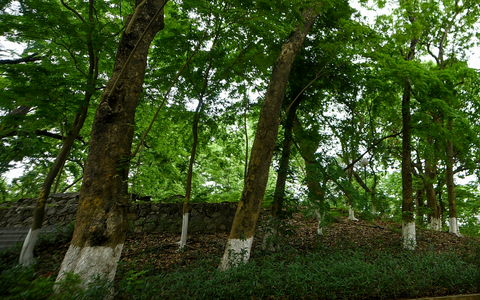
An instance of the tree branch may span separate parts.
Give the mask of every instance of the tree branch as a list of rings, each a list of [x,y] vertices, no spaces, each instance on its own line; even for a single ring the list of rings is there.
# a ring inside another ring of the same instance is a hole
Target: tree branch
[[[371,146],[367,148],[367,150],[343,169],[345,171],[347,171],[349,169],[364,157],[364,155],[370,151],[384,140],[388,138],[392,138],[400,135],[404,131],[399,131],[401,132],[396,133],[383,137],[380,139],[374,142]]]
[[[29,62],[33,62],[41,60],[45,57],[44,56],[36,57],[40,53],[35,53],[26,57],[17,59],[14,59],[0,60],[0,64],[16,64]]]
[[[33,132],[27,132],[23,131],[13,130],[0,136],[0,140],[6,137],[35,134],[39,136],[44,136],[60,140],[63,140],[63,136],[59,134],[52,133],[45,130],[37,130]],[[85,144],[83,137],[79,136],[75,138]]]

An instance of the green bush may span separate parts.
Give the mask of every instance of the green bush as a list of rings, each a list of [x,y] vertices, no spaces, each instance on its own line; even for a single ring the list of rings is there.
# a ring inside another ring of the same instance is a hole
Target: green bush
[[[219,257],[205,256],[200,260],[181,266],[167,273],[161,271],[156,274],[150,270],[139,270],[129,269],[119,273],[115,285],[115,299],[302,299],[384,299],[425,297],[435,295],[478,292],[480,288],[480,271],[477,264],[480,253],[469,251],[470,256],[453,252],[441,254],[433,252],[421,253],[401,251],[395,254],[387,252],[350,251],[326,251],[313,253],[285,252],[254,258],[247,264],[222,272],[218,271]],[[113,293],[113,284],[100,278],[94,279],[84,288],[78,276],[70,274],[56,286],[62,293],[54,294],[54,278],[38,276],[35,272],[35,265],[27,267],[0,264],[0,299],[103,299]]]
[[[455,254],[442,254],[430,253],[419,255],[412,253],[403,253],[396,255],[381,253],[376,254],[350,251],[327,254],[315,253],[300,255],[288,262],[279,253],[224,272],[217,271],[216,265],[208,264],[191,266],[168,273],[144,277],[138,276],[125,278],[117,282],[120,299],[221,299],[302,298],[335,299],[385,299],[415,297],[473,291],[479,290],[480,272],[476,266],[468,264]]]
[[[25,267],[21,265],[17,265],[13,267],[2,264],[0,267],[0,299],[47,299],[49,295],[53,292],[54,278],[48,277],[37,276],[33,266]]]

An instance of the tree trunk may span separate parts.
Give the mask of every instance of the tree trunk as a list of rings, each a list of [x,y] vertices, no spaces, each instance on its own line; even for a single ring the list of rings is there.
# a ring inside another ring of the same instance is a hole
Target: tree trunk
[[[34,262],[34,255],[33,253],[34,247],[37,242],[44,218],[46,201],[49,195],[53,183],[56,177],[66,160],[73,144],[86,118],[87,113],[86,108],[80,117],[78,114],[75,119],[80,121],[73,123],[78,123],[68,135],[64,141],[61,149],[47,175],[42,186],[40,193],[37,200],[37,204],[34,211],[34,216],[32,225],[24,242],[20,254],[19,263],[28,265]],[[90,98],[92,95],[87,93],[86,97]]]
[[[342,189],[345,194],[347,198],[347,203],[349,207],[349,215],[348,220],[353,221],[358,221],[358,220],[355,216],[354,211],[352,198],[350,193],[344,189]],[[354,182],[353,181],[353,175],[354,171],[353,168],[353,164],[348,170],[347,168],[348,178],[350,183]],[[349,157],[347,152],[346,161],[347,166],[351,164],[350,163]]]
[[[295,118],[293,131],[294,129],[295,136],[298,141],[298,149],[305,162],[306,175],[306,179],[308,191],[308,198],[318,207],[316,212],[318,220],[317,230],[317,234],[322,235],[323,233],[323,228],[322,224],[325,214],[325,208],[324,203],[325,197],[325,193],[320,184],[320,179],[323,178],[323,183],[325,187],[327,179],[318,162],[315,157],[316,152],[320,141],[313,136],[309,136],[304,130],[300,122],[296,116]]]
[[[89,151],[80,193],[74,233],[70,246],[59,271],[57,282],[63,279],[69,271],[79,274],[84,284],[90,281],[92,276],[98,275],[112,281],[115,275],[118,261],[122,252],[127,226],[127,212],[129,199],[127,189],[131,147],[133,137],[135,112],[142,89],[149,47],[157,32],[163,28],[163,0],[154,0],[145,2],[139,10],[129,34],[123,33],[117,52],[113,73],[102,96],[93,123]],[[128,17],[128,24],[132,17]]]
[[[353,171],[353,175],[355,178],[358,184],[364,189],[366,194],[369,195],[371,195],[372,211],[373,214],[376,214],[376,209],[374,201],[375,201],[375,197],[373,193],[376,186],[377,178],[376,180],[376,175],[374,175],[374,185],[372,189],[372,190],[366,185],[366,181],[365,183],[357,172]]]
[[[424,217],[425,211],[424,213],[425,207],[425,202],[424,200],[425,190],[424,186],[423,188],[417,187],[416,192],[415,199],[417,214],[417,219],[421,225],[424,225]]]
[[[436,168],[435,164],[431,164],[427,159],[425,162],[425,181],[424,181],[426,193],[428,210],[428,220],[429,226],[432,230],[439,231],[441,230],[441,222],[437,203],[437,199],[435,190],[433,186],[433,181],[436,176]]]
[[[38,197],[33,220],[32,225],[26,238],[23,244],[19,259],[19,263],[24,264],[31,264],[34,260],[33,253],[34,247],[38,239],[44,218],[46,201],[49,195],[53,183],[63,167],[67,159],[71,149],[81,130],[87,117],[89,103],[92,97],[98,75],[98,59],[93,46],[92,35],[93,25],[88,31],[86,44],[89,56],[89,68],[85,94],[83,102],[80,108],[81,112],[75,115],[71,131],[67,134],[66,138],[62,140],[62,147],[47,175],[45,179]],[[89,8],[89,21],[93,23],[93,1],[90,1]],[[25,113],[29,110],[25,106],[21,113]]]
[[[270,224],[266,228],[262,246],[263,251],[267,249],[274,251],[275,249],[275,242],[278,232],[277,226],[280,219],[280,215],[283,207],[286,183],[289,165],[291,148],[293,140],[292,132],[293,130],[293,124],[296,114],[296,110],[302,98],[298,98],[297,101],[293,102],[287,112],[284,129],[284,138],[282,151],[274,195],[271,211],[271,215],[272,219]],[[292,101],[295,100],[298,91],[292,92]]]
[[[248,261],[250,253],[257,221],[264,195],[268,178],[269,170],[278,132],[280,112],[290,72],[294,61],[304,42],[306,35],[312,26],[318,14],[313,8],[309,8],[302,14],[305,19],[303,26],[297,27],[283,45],[280,54],[275,63],[267,90],[266,97],[261,109],[257,130],[251,153],[246,181],[232,226],[223,258],[220,266],[220,270],[225,270],[240,263]]]
[[[414,211],[412,173],[411,144],[411,119],[410,106],[412,90],[412,85],[409,77],[404,77],[404,89],[402,97],[402,106],[401,110],[402,114],[402,130],[403,134],[402,143],[402,237],[404,249],[414,250],[416,247],[416,233]],[[415,57],[416,46],[418,41],[415,37],[410,40],[410,45],[408,54],[404,57],[405,61],[412,61]],[[412,16],[412,12],[407,9],[409,22],[413,25],[417,20]]]
[[[461,236],[459,229],[457,217],[456,205],[455,192],[455,188],[453,174],[454,155],[453,146],[453,142],[450,140],[447,145],[447,150],[446,148],[447,155],[446,180],[448,197],[449,209],[449,232],[454,234],[458,236]],[[453,120],[449,118],[448,123],[448,130],[452,133],[452,126]]]
[[[402,210],[402,237],[404,249],[413,250],[416,248],[416,232],[414,214],[413,191],[411,163],[411,147],[410,143],[411,139],[411,119],[410,110],[411,88],[409,79],[405,79],[406,87],[405,87],[402,99],[402,118],[403,128],[402,151]]]
[[[188,231],[189,213],[189,202],[191,194],[192,187],[193,167],[195,159],[198,142],[198,125],[200,118],[200,114],[202,110],[203,106],[203,96],[201,96],[195,112],[192,128],[193,141],[191,153],[187,175],[186,192],[183,207],[182,230],[181,234],[181,238],[179,242],[179,249],[183,249],[186,244]]]
[[[377,214],[377,205],[376,194],[376,190],[378,183],[378,177],[372,167],[373,174],[373,178],[374,180],[370,195],[371,195],[372,210],[372,214],[375,215]]]

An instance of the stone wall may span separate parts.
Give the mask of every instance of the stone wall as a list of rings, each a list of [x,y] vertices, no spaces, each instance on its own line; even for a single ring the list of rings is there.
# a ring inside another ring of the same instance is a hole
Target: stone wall
[[[181,232],[183,204],[179,203],[132,203],[129,210],[129,230],[137,233],[142,232]],[[237,203],[193,203],[189,205],[190,211],[189,232],[213,232],[230,231],[231,225],[236,211]],[[54,194],[48,197],[44,223],[43,226],[62,226],[67,224],[75,219],[78,202],[78,193],[70,193],[66,194]],[[22,199],[13,204],[5,203],[0,204],[0,227],[30,227],[33,220],[33,213],[36,203],[36,199]]]

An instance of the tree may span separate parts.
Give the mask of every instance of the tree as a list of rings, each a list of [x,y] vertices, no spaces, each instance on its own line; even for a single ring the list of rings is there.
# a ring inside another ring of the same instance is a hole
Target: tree
[[[143,85],[149,47],[157,32],[164,27],[163,8],[166,2],[159,0],[143,2],[135,1],[135,13],[127,18],[127,29],[123,34],[118,46],[113,72],[100,100],[92,127],[90,147],[80,194],[74,233],[69,249],[63,261],[57,278],[57,282],[63,279],[69,271],[79,274],[83,282],[88,282],[93,275],[100,275],[111,281],[115,275],[117,264],[121,254],[127,228],[127,211],[129,200],[127,193],[127,181],[129,170],[130,154],[133,136],[135,112]]]
[[[20,255],[19,263],[25,264],[29,264],[33,262],[33,250],[38,238],[39,233],[42,226],[45,210],[46,201],[50,193],[51,188],[57,176],[65,164],[74,142],[78,137],[88,115],[88,108],[95,91],[99,74],[99,52],[103,42],[97,43],[96,36],[100,33],[93,33],[95,24],[94,15],[94,3],[90,0],[87,13],[88,18],[83,18],[80,13],[63,1],[64,11],[58,9],[58,13],[71,13],[74,17],[74,21],[72,25],[76,23],[80,26],[86,26],[86,30],[84,46],[84,52],[87,53],[88,61],[85,65],[87,71],[82,70],[77,64],[78,71],[83,74],[85,78],[85,85],[84,98],[80,105],[78,111],[75,115],[71,126],[65,137],[62,140],[62,146],[53,164],[45,178],[39,194],[31,228],[24,242]],[[64,45],[67,51],[72,51],[73,45]],[[74,54],[71,54],[75,60]]]
[[[301,12],[305,21],[292,32],[289,38],[282,46],[281,52],[275,63],[260,114],[255,138],[249,163],[246,181],[237,210],[221,264],[220,269],[225,270],[242,262],[246,262],[249,258],[256,225],[266,187],[270,165],[278,132],[279,120],[281,107],[290,71],[294,61],[303,44],[306,36],[319,13],[320,5],[317,3]]]

